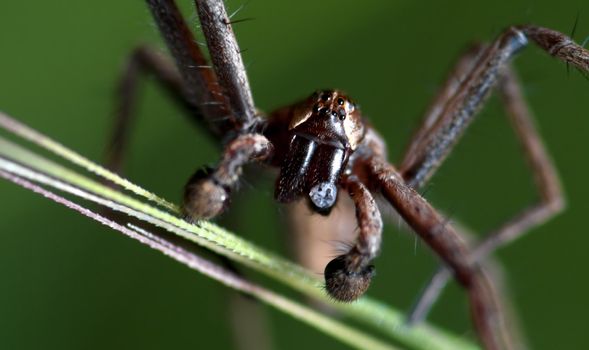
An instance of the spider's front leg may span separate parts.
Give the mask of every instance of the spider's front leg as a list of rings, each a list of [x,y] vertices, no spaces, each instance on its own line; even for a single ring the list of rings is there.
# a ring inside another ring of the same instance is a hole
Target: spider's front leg
[[[221,213],[226,206],[229,198],[229,193],[241,174],[241,168],[245,163],[266,158],[271,152],[271,146],[267,139],[254,131],[262,123],[257,116],[238,45],[231,28],[230,22],[222,1],[208,0],[196,0],[197,9],[211,58],[212,66],[208,64],[174,1],[170,0],[147,0],[155,20],[175,61],[188,97],[211,130],[211,132],[224,142],[224,152],[221,160],[216,168],[197,172],[192,176],[185,188],[183,211],[187,219],[191,220],[212,218]]]

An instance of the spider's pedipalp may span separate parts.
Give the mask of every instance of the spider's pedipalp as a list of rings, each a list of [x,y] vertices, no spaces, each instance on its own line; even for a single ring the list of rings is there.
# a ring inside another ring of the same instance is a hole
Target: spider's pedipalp
[[[197,171],[189,180],[185,187],[182,208],[184,218],[188,221],[192,222],[199,219],[210,219],[219,215],[228,207],[230,199],[230,188],[223,186],[217,182],[212,174],[215,172],[210,168],[205,168]]]
[[[351,302],[357,299],[367,291],[374,274],[374,265],[366,265],[357,270],[352,267],[355,259],[349,253],[344,255],[339,256],[328,263],[324,271],[325,283],[325,287],[330,296],[339,301],[346,302]]]
[[[325,269],[326,290],[335,299],[346,302],[354,301],[366,292],[374,275],[374,266],[370,263],[379,253],[381,243],[382,223],[381,216],[374,199],[368,190],[355,176],[344,178],[343,183],[354,203],[356,210],[356,217],[359,228],[359,233],[353,245],[346,254],[340,255],[328,263]]]
[[[227,207],[229,203],[231,190],[237,182],[242,173],[242,167],[246,164],[253,161],[262,161],[272,153],[273,148],[271,143],[262,134],[245,134],[236,138],[227,145],[224,151],[222,160],[215,169],[199,170],[191,177],[185,187],[183,205],[182,209],[185,216],[189,221],[201,219],[211,219],[221,214]]]

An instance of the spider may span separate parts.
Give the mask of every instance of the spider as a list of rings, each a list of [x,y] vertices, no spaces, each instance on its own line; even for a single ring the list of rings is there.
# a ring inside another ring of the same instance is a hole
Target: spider
[[[329,262],[324,271],[326,291],[337,301],[352,302],[366,292],[374,274],[373,261],[379,253],[383,223],[373,195],[381,195],[420,238],[434,251],[443,263],[409,319],[414,322],[421,320],[451,275],[455,278],[468,294],[473,321],[481,342],[488,349],[510,348],[509,336],[504,328],[501,311],[492,283],[483,266],[483,259],[500,246],[509,242],[562,210],[564,205],[556,172],[534,127],[517,78],[510,65],[512,58],[531,42],[555,57],[585,72],[589,70],[589,52],[562,33],[532,25],[511,26],[490,43],[475,45],[462,55],[426,113],[420,128],[413,135],[401,164],[397,168],[388,162],[385,143],[364,117],[358,105],[342,91],[329,89],[316,91],[295,104],[281,108],[265,116],[255,108],[247,77],[227,13],[221,0],[196,0],[196,6],[212,63],[207,61],[173,0],[146,0],[175,63],[170,61],[146,47],[138,47],[131,56],[120,84],[120,107],[109,149],[109,166],[115,170],[120,167],[129,130],[137,78],[142,73],[151,73],[164,86],[191,117],[222,143],[224,151],[216,167],[200,169],[188,181],[184,189],[183,212],[188,221],[215,218],[227,209],[231,196],[246,164],[254,163],[279,169],[275,187],[275,199],[281,203],[304,202],[316,214],[327,216],[347,192],[354,205],[359,232],[347,251]],[[416,191],[425,184],[446,158],[494,89],[498,90],[523,146],[524,153],[534,172],[540,200],[485,237],[479,245],[471,247],[464,242],[462,235]]]

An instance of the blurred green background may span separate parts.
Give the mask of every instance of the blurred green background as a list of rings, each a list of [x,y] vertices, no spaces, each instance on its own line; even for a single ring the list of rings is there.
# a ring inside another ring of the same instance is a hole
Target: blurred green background
[[[473,40],[491,40],[509,23],[535,23],[569,33],[579,12],[576,40],[581,41],[589,35],[589,5],[582,1],[430,1],[296,1],[242,0],[228,2],[230,11],[245,6],[235,18],[254,18],[235,26],[258,108],[268,111],[306,95],[318,87],[337,87],[346,91],[361,103],[364,113],[387,139],[392,161],[398,159],[422,112],[459,52]],[[0,349],[232,348],[234,343],[227,316],[229,290],[165,257],[60,206],[0,180]],[[5,1],[0,4],[0,109],[93,159],[100,162],[112,112],[113,88],[127,53],[139,42],[163,47],[143,1],[82,1]],[[587,213],[589,192],[587,156],[589,81],[537,49],[529,48],[515,62],[536,115],[539,127],[560,171],[568,199],[568,211],[500,252],[514,303],[531,346],[537,349],[578,349],[589,342],[587,313],[589,305]],[[531,179],[497,98],[493,98],[429,187],[426,197],[449,214],[480,231],[487,231],[535,199]],[[143,89],[140,113],[125,173],[133,182],[176,201],[183,183],[196,167],[216,160],[218,151],[151,82]],[[398,231],[393,223],[385,228],[383,254],[377,261],[378,275],[368,294],[405,310],[435,267],[435,260],[413,235]],[[273,185],[269,179],[255,188],[246,184],[233,209],[237,224],[226,226],[263,246],[286,253],[280,221],[281,209],[272,202]],[[276,349],[324,348],[333,349],[345,347],[315,330],[273,310],[265,308]],[[475,337],[470,327],[463,293],[453,285],[434,309],[432,321],[469,338]],[[180,1],[194,27],[197,19],[190,1]]]

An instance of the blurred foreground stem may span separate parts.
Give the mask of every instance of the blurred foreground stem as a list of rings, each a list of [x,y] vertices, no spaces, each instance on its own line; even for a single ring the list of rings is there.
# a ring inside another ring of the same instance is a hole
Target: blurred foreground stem
[[[90,212],[74,203],[38,185],[48,186],[134,217],[144,222],[164,229],[178,236],[207,248],[279,281],[304,294],[329,304],[351,319],[359,321],[379,330],[397,343],[416,349],[476,349],[475,345],[459,337],[425,323],[411,328],[405,326],[405,315],[389,306],[366,297],[351,304],[336,303],[329,299],[322,289],[322,282],[305,269],[278,256],[262,249],[214,224],[204,221],[193,225],[179,218],[176,206],[152,193],[114,174],[34,130],[0,112],[0,127],[33,143],[62,158],[120,186],[139,197],[134,197],[113,189],[73,170],[58,164],[0,137],[0,166],[1,176],[22,186],[39,193],[105,224],[116,230],[128,235],[129,231],[143,238],[143,242],[184,264],[222,282],[230,287],[241,290],[286,313],[356,348],[381,349],[395,349],[364,333],[318,313],[291,300],[243,280],[189,252],[174,256],[180,248],[168,242],[158,242],[153,234],[130,229],[94,212]],[[207,271],[211,269],[195,267],[193,261],[199,261],[198,266],[214,267],[213,271],[223,270],[222,275],[232,277],[224,280]]]

